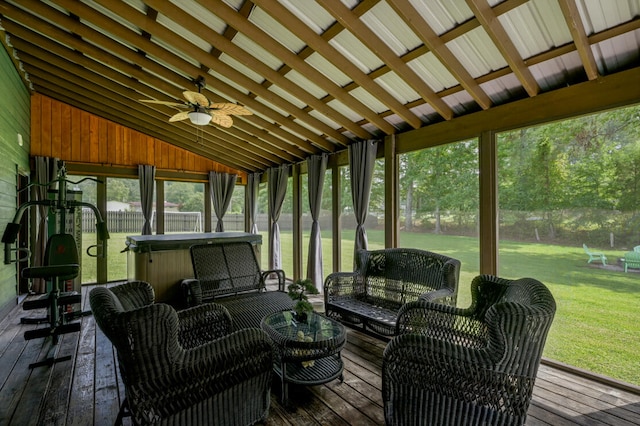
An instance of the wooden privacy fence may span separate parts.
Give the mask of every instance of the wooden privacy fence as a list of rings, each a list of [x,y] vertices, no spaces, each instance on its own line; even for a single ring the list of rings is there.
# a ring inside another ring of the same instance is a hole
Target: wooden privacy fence
[[[144,219],[141,211],[108,211],[106,215],[106,222],[109,232],[114,233],[123,233],[138,234],[141,232]],[[165,212],[164,220],[165,226],[165,232],[203,232],[204,228],[203,218],[201,212]],[[82,231],[90,233],[95,231],[95,217],[92,211],[88,210],[83,210],[82,221]],[[156,217],[154,210],[152,218],[152,228],[156,230]]]
[[[204,232],[205,227],[204,216],[201,212],[185,212],[165,211],[165,232]],[[109,232],[116,233],[140,234],[144,218],[141,211],[107,211],[106,221]],[[244,231],[244,214],[225,214],[224,219],[224,231]],[[95,218],[92,210],[85,209],[82,216],[82,233],[95,233]],[[289,231],[293,228],[292,214],[283,213],[278,222],[281,231]],[[356,223],[353,214],[344,214],[341,219],[342,229],[356,229]],[[257,214],[257,226],[260,231],[267,231],[269,227],[269,218],[267,214]],[[327,231],[331,230],[331,217],[327,215],[320,215],[320,228]],[[365,225],[368,229],[376,229],[380,224],[376,216],[368,215]],[[311,229],[311,218],[307,215],[303,215],[302,224],[304,229]],[[152,218],[152,230],[156,231],[156,216],[154,210]],[[215,229],[217,219],[213,217],[211,229]]]

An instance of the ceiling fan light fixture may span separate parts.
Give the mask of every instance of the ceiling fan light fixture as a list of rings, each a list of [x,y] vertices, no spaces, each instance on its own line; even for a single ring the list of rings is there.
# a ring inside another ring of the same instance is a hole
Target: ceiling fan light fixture
[[[192,123],[196,125],[201,125],[201,126],[209,124],[212,118],[213,117],[209,114],[202,112],[197,111],[193,111],[188,113],[189,118]]]

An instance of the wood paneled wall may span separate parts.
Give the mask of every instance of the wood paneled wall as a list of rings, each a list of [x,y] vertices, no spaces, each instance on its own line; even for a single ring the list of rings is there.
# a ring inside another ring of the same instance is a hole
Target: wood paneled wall
[[[69,105],[36,93],[31,96],[31,155],[56,157],[71,163],[85,163],[103,166],[129,167],[145,164],[155,165],[159,169],[184,172],[206,173],[210,171],[233,173],[238,174],[239,180],[246,181],[245,173],[228,167],[216,162],[142,133],[115,123]]]
[[[13,221],[20,199],[16,191],[20,176],[29,176],[29,141],[30,137],[29,122],[29,94],[7,50],[0,46],[0,111],[0,153],[0,231],[4,231],[7,223]],[[17,285],[20,280],[15,263],[7,264],[0,262],[0,321],[16,305],[18,290]],[[21,238],[27,238],[28,228],[21,233]],[[19,146],[18,139],[18,133],[22,136],[23,144]],[[4,32],[0,31],[0,37],[5,37]],[[22,217],[28,219],[28,212]]]

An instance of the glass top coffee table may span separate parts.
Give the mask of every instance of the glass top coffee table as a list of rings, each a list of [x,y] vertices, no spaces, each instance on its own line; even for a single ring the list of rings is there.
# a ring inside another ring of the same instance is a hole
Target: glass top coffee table
[[[316,312],[309,313],[305,321],[296,320],[294,314],[290,311],[283,311],[265,316],[261,322],[261,327],[271,338],[275,344],[276,352],[276,359],[274,363],[274,370],[281,380],[282,388],[282,400],[285,405],[288,401],[288,383],[307,385],[316,385],[323,384],[338,378],[342,381],[343,364],[340,353],[346,342],[346,333],[343,325]]]

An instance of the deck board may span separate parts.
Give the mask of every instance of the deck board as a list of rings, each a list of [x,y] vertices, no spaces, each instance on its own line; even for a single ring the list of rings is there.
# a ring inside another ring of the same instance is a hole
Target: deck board
[[[49,338],[25,341],[23,332],[38,326],[19,323],[21,317],[42,315],[41,311],[23,311],[17,305],[10,315],[0,321],[0,425],[65,425],[70,426],[111,425],[116,417],[125,392],[117,367],[117,358],[112,345],[96,325],[92,316],[81,317],[82,326],[80,332],[61,335],[58,345],[52,346]],[[289,385],[290,403],[286,408],[280,402],[280,380],[273,381],[270,413],[266,426],[329,425],[384,425],[381,372],[382,354],[387,342],[353,329],[348,329],[347,343],[342,353],[345,369],[343,382],[336,380],[324,385],[309,387]],[[530,426],[556,426],[595,425],[628,426],[640,424],[640,389],[631,385],[617,386],[615,382],[603,382],[550,365],[543,364],[540,368],[527,421]],[[63,356],[69,354],[72,360],[57,363],[50,367],[28,368],[30,363],[52,356]],[[87,309],[89,287],[83,287],[83,307]],[[125,426],[131,422],[125,418]]]

